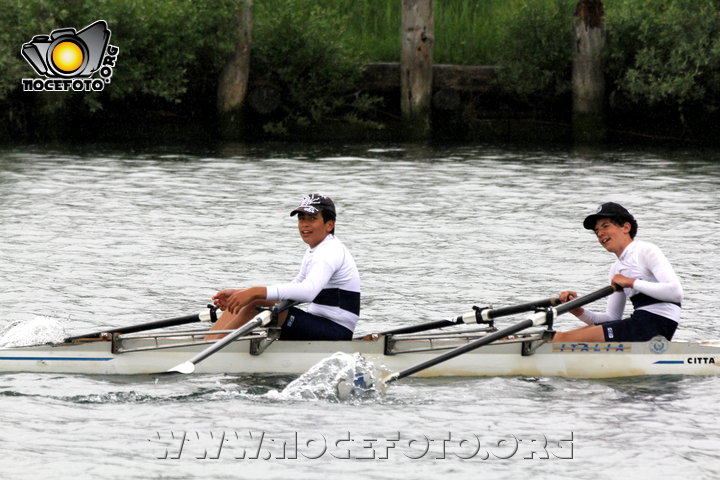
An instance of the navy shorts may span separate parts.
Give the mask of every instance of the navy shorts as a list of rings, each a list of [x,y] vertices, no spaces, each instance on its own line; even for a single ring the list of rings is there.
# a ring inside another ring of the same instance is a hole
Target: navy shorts
[[[635,310],[631,316],[626,319],[608,322],[599,324],[603,329],[605,341],[643,342],[647,341],[656,336],[660,335],[671,341],[678,324],[674,321],[662,316],[643,310]]]
[[[291,307],[281,329],[280,340],[351,340],[353,335],[352,331],[326,318],[312,314],[295,307]]]

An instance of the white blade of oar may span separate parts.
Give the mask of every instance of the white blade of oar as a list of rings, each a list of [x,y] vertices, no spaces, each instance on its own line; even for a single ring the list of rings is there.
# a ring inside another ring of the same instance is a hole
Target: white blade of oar
[[[187,361],[177,365],[165,373],[171,373],[190,374],[194,372],[195,368],[195,364],[189,361]]]
[[[172,373],[189,374],[195,372],[195,366],[201,361],[215,353],[234,341],[236,339],[255,329],[269,324],[273,313],[269,310],[265,310],[242,326],[227,335],[196,355],[188,361],[181,363],[170,369],[166,373]]]
[[[382,380],[386,385],[393,382],[413,374],[431,367],[455,357],[493,342],[501,338],[514,334],[531,327],[545,324],[549,314],[553,319],[558,315],[579,307],[591,302],[609,295],[615,290],[613,286],[608,286],[592,293],[556,307],[551,308],[546,311],[536,313],[532,317],[517,324],[482,337],[474,341],[456,348],[439,356],[399,372],[392,373]]]

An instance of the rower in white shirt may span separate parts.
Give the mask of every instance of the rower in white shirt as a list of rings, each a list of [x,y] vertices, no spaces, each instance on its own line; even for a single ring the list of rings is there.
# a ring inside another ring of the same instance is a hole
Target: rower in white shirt
[[[650,242],[635,239],[637,223],[634,217],[623,207],[617,203],[609,202],[599,206],[596,212],[585,219],[583,224],[586,229],[594,231],[600,244],[607,250],[615,254],[617,259],[610,269],[610,283],[616,286],[618,290],[609,296],[605,313],[598,313],[580,308],[570,311],[588,325],[574,330],[556,333],[552,341],[559,342],[646,341],[658,335],[671,339],[678,325],[680,318],[683,291],[679,280],[670,263],[658,247]],[[631,300],[634,310],[630,317],[622,319],[627,297]],[[577,297],[576,291],[562,291],[559,300],[566,302]]]
[[[294,306],[280,313],[281,340],[351,340],[360,312],[360,279],[358,269],[350,252],[334,234],[336,217],[335,205],[329,196],[316,193],[305,196],[298,207],[291,212],[291,216],[298,215],[298,228],[301,238],[308,246],[298,275],[289,283],[264,287],[253,287],[242,289],[226,289],[219,292],[213,297],[216,306],[225,312],[213,326],[211,330],[236,329],[256,315],[258,306],[269,307],[282,300],[292,300],[308,304],[306,311]],[[221,338],[223,335],[211,335],[209,339]]]

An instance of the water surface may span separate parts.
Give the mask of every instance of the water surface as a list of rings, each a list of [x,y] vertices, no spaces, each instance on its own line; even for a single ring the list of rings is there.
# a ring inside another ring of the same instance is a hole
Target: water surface
[[[170,148],[142,151],[108,148],[58,149],[22,148],[0,150],[0,330],[20,323],[34,339],[182,315],[199,310],[219,288],[284,282],[295,276],[304,248],[289,213],[305,192],[322,191],[335,198],[338,209],[337,235],[350,247],[361,270],[364,293],[359,334],[464,313],[472,305],[502,306],[550,296],[568,287],[586,293],[604,286],[612,258],[580,224],[599,202],[618,201],[634,212],[640,226],[638,237],[658,243],[675,267],[686,291],[678,340],[720,339],[716,313],[720,307],[720,154],[715,151],[647,150],[514,149],[479,145],[232,145],[196,152]],[[16,373],[0,375],[0,409],[3,413],[0,470],[3,478],[247,478],[313,478],[337,475],[347,478],[519,477],[566,478],[676,477],[715,478],[720,475],[718,379],[669,377],[602,380],[525,378],[405,379],[379,398],[349,402],[292,400],[278,394],[294,377],[276,376],[104,377]],[[580,323],[567,315],[556,322],[557,328],[575,328]]]

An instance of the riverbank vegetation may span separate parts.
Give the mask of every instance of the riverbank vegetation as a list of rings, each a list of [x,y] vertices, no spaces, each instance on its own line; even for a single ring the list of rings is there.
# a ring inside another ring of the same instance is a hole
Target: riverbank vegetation
[[[0,0],[0,137],[44,136],[67,118],[79,124],[94,125],[99,118],[115,118],[121,123],[150,114],[177,118],[179,122],[204,124],[212,132],[217,76],[234,48],[238,0],[142,2],[138,0],[100,0],[92,2],[37,0]],[[254,0],[251,75],[261,75],[279,82],[283,97],[283,115],[270,121],[265,131],[277,134],[330,121],[341,121],[373,127],[380,126],[377,99],[362,90],[362,63],[400,60],[400,0]],[[617,0],[604,2],[607,40],[605,63],[609,118],[625,129],[629,118],[673,124],[687,137],[706,129],[709,119],[717,121],[720,108],[720,0]],[[577,0],[435,0],[434,63],[499,66],[498,89],[521,101],[545,105],[568,99],[570,88],[572,19]],[[112,33],[111,43],[121,49],[111,83],[101,92],[21,92],[21,78],[37,76],[20,55],[20,46],[36,35],[47,35],[54,29],[71,26],[79,29],[101,18],[107,21]]]

